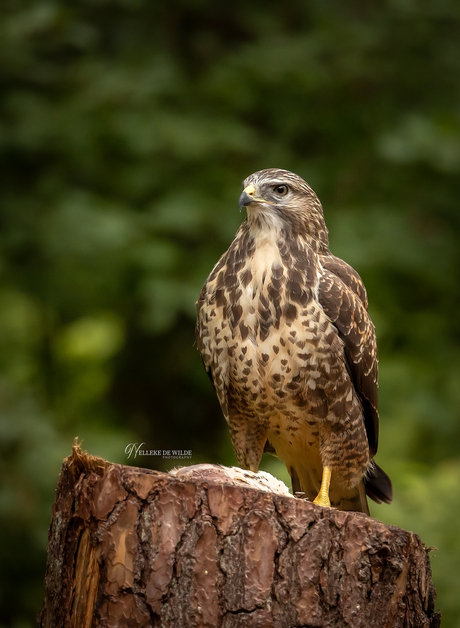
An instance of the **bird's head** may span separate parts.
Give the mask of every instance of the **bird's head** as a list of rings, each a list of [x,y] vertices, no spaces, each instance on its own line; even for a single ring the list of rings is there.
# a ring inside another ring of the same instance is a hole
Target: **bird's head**
[[[321,253],[328,251],[328,237],[321,204],[315,193],[303,179],[290,171],[272,168],[259,171],[249,176],[243,183],[243,189],[239,201],[240,212],[244,205],[247,210],[247,218],[250,228],[254,230],[265,228],[273,229],[277,231],[283,230],[288,238],[300,234],[309,240],[314,249]]]

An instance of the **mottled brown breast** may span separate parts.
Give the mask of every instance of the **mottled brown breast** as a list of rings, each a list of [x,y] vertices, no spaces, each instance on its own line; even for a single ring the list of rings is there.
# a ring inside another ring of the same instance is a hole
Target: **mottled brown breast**
[[[343,347],[336,330],[317,300],[320,277],[317,271],[317,255],[309,248],[282,238],[275,241],[262,232],[255,238],[248,238],[243,230],[212,272],[202,292],[198,305],[197,339],[205,364],[211,375],[225,416],[232,430],[246,432],[248,423],[259,426],[269,437],[287,433],[289,443],[294,432],[307,430],[309,434],[302,440],[313,441],[307,418],[323,420],[330,413],[332,387],[342,396],[333,409],[336,414],[346,412],[345,404],[350,380],[344,377]]]
[[[321,205],[313,190],[297,175],[284,170],[270,169],[255,173],[246,179],[239,206],[247,208],[247,216],[230,247],[215,266],[203,288],[197,304],[197,342],[206,368],[214,384],[225,417],[229,425],[232,442],[240,466],[256,471],[266,443],[284,460],[296,487],[301,486],[306,495],[315,498],[324,468],[332,470],[331,500],[343,507],[368,512],[364,491],[363,476],[370,496],[377,500],[391,501],[391,483],[385,474],[369,461],[377,450],[378,434],[377,383],[377,353],[374,328],[367,312],[367,295],[360,277],[350,266],[329,252],[327,231]]]

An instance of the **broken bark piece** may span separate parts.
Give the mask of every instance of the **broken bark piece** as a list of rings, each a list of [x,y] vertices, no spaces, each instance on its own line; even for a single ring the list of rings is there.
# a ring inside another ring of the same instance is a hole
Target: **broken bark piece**
[[[214,465],[199,465],[164,473],[115,464],[90,456],[75,445],[72,455],[64,461],[59,480],[49,534],[45,602],[38,621],[41,628],[125,628],[157,627],[168,628],[291,628],[296,627],[411,628],[438,628],[441,614],[434,610],[435,596],[427,550],[417,535],[382,523],[363,514],[327,509],[289,495],[284,485],[267,474],[258,479],[258,474]]]

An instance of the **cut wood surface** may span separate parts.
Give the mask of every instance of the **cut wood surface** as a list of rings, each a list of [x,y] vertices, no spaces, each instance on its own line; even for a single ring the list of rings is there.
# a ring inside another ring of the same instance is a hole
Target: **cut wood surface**
[[[435,596],[427,549],[416,534],[382,523],[363,514],[343,512],[315,505],[287,494],[284,485],[269,477],[213,465],[199,465],[167,473],[114,464],[85,453],[75,444],[72,455],[64,461],[53,507],[49,538],[45,601],[38,620],[41,628],[140,627],[176,628],[197,627],[230,628],[395,627],[434,628],[440,626],[440,613],[434,611]]]

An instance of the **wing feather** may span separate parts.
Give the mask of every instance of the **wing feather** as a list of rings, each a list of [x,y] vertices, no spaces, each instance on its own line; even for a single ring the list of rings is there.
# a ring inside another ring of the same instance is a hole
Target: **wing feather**
[[[344,344],[348,368],[357,392],[362,403],[365,423],[371,458],[376,454],[378,446],[379,418],[378,413],[378,357],[374,326],[367,311],[367,294],[361,279],[356,271],[350,265],[331,255],[321,258],[322,271],[319,284],[319,301],[325,312],[335,325]]]
[[[327,255],[321,257],[321,263],[322,267],[328,270],[342,280],[344,284],[350,288],[361,300],[366,310],[368,309],[368,303],[367,292],[360,276],[351,266],[341,259],[330,253]]]

